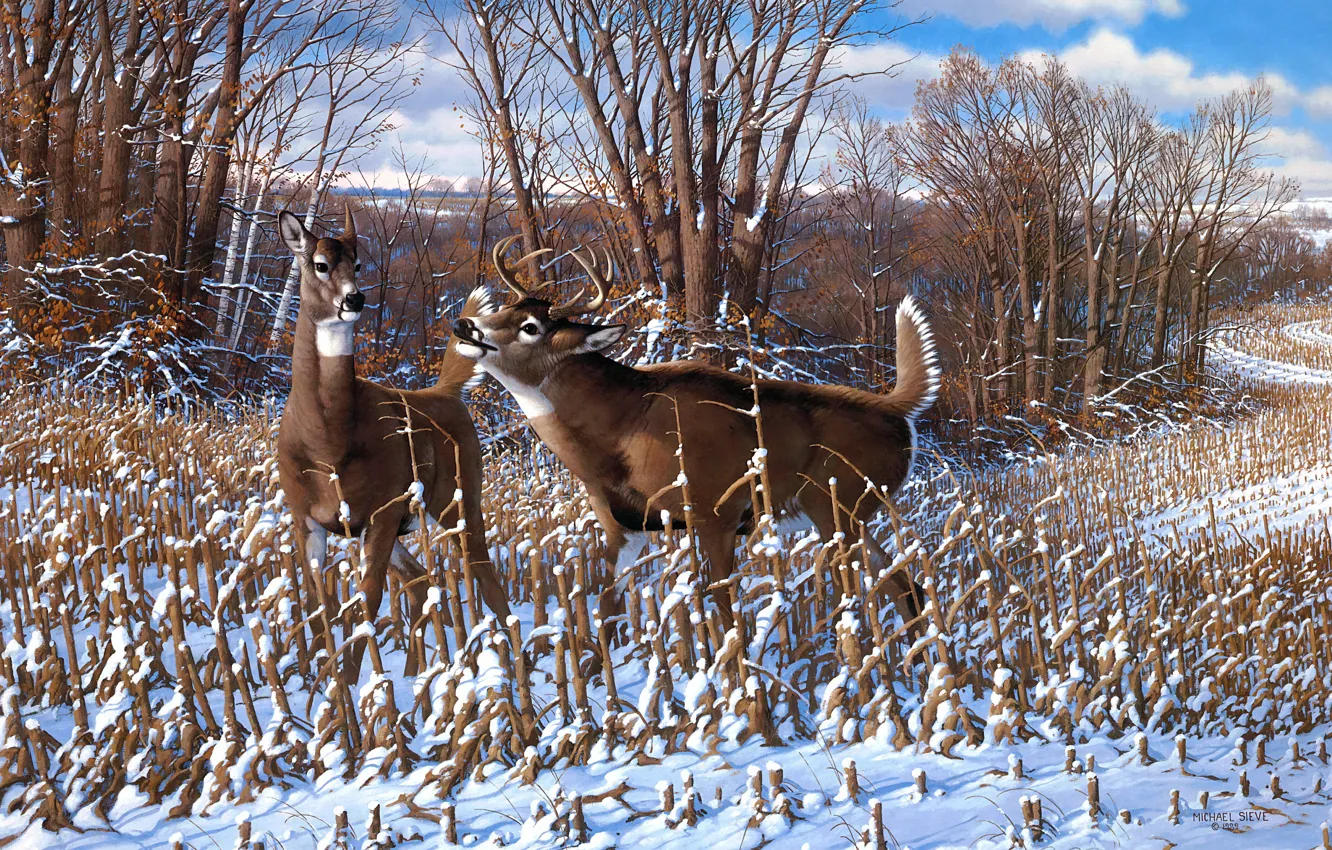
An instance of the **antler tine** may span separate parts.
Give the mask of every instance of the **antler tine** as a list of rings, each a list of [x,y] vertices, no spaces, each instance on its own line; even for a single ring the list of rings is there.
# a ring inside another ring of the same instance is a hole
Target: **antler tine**
[[[549,314],[552,319],[576,315],[582,311],[573,309],[582,297],[585,288],[580,286],[578,292],[572,297],[552,309]]]
[[[554,252],[553,248],[541,248],[526,254],[519,259],[517,265],[521,266],[530,260]],[[541,283],[528,292],[532,293],[536,293],[550,285],[550,281],[546,281]]]
[[[594,250],[588,249],[592,258],[591,262],[584,258],[578,249],[570,250],[570,255],[581,265],[596,288],[598,293],[591,301],[576,310],[573,309],[578,300],[577,296],[556,309],[555,316],[564,317],[595,311],[605,304],[608,291],[608,286],[603,276],[597,268],[597,258]],[[613,267],[608,266],[608,272]]]
[[[492,250],[492,260],[496,268],[497,273],[502,281],[520,298],[528,298],[528,292],[512,277],[512,271],[503,259],[503,255],[518,238],[517,236],[509,236],[495,243]]]
[[[520,299],[530,297],[531,292],[518,284],[514,277],[514,271],[502,257],[508,250],[520,237],[516,235],[512,235],[496,243],[492,251],[492,259],[500,278]],[[540,248],[525,255],[518,261],[520,265],[536,257],[552,252],[551,248]]]

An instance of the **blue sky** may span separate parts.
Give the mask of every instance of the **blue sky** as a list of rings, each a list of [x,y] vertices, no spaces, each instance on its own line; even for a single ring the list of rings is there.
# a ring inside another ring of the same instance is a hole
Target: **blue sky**
[[[936,74],[938,59],[956,45],[968,46],[993,61],[1014,53],[1047,52],[1060,56],[1072,70],[1095,84],[1124,83],[1170,118],[1187,113],[1198,100],[1218,96],[1263,74],[1274,87],[1276,111],[1268,144],[1272,168],[1301,180],[1303,197],[1332,197],[1332,0],[901,0],[895,14],[929,19],[905,30],[893,41],[857,48],[844,63],[869,68],[905,61],[895,79],[873,78],[857,86],[884,116],[901,117],[909,109],[916,81]],[[398,117],[400,144],[410,157],[428,159],[432,173],[471,174],[478,170],[475,142],[464,133],[450,102],[461,87],[448,69],[436,63],[428,69],[425,82],[403,106]],[[386,168],[381,182],[394,182]]]

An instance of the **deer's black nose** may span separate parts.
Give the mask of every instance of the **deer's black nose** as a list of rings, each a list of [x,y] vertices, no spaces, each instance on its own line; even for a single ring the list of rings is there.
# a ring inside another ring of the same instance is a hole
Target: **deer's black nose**
[[[342,300],[341,309],[346,311],[359,312],[364,308],[365,301],[365,297],[362,292],[358,291],[344,296]]]
[[[454,336],[462,341],[486,351],[497,351],[496,347],[484,341],[484,335],[471,318],[460,318],[454,324]]]

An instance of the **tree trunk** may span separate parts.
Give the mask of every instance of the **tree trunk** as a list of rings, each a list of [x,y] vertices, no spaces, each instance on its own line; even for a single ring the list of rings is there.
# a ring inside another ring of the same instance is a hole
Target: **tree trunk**
[[[139,47],[140,21],[138,1],[129,2],[129,18],[125,46],[122,52],[122,65],[119,69],[111,51],[109,34],[104,38],[102,84],[104,92],[103,144],[99,180],[94,244],[98,253],[105,257],[122,254],[127,243],[124,222],[124,216],[132,158],[131,141],[126,127],[132,122],[132,104],[137,68],[129,66]],[[99,8],[103,28],[111,25],[106,10],[106,0],[101,1]]]
[[[249,283],[249,270],[260,230],[258,219],[265,197],[265,189],[261,188],[257,195],[250,222],[244,254],[237,281],[242,288],[233,299],[235,305],[229,347],[233,351],[239,349],[240,341],[249,313],[248,309],[252,299],[253,291]]]
[[[595,26],[595,42],[607,71],[611,88],[617,99],[619,113],[624,124],[625,138],[633,155],[642,189],[642,202],[635,214],[624,216],[635,246],[640,278],[645,285],[656,289],[658,274],[652,260],[644,218],[650,219],[651,238],[660,268],[660,280],[666,284],[668,294],[679,297],[684,290],[679,231],[671,227],[658,162],[650,150],[639,113],[640,108],[620,67],[611,33],[599,26]],[[613,173],[622,202],[635,195],[613,135],[606,124],[600,98],[595,86],[585,75],[574,78],[587,111],[594,123],[608,162],[621,164]],[[569,43],[568,49],[577,50],[577,43]],[[593,15],[589,20],[594,26],[597,20]]]
[[[245,21],[242,3],[238,0],[229,0],[227,36],[219,102],[212,135],[205,155],[205,168],[194,223],[193,243],[190,249],[190,266],[182,301],[193,302],[200,298],[203,279],[210,273],[216,253],[216,244],[222,195],[225,191],[230,167],[231,149],[236,133],[236,118],[240,94],[240,79]]]
[[[1011,377],[1008,373],[1009,355],[1010,322],[1004,289],[998,250],[998,246],[992,244],[987,250],[987,270],[995,322],[995,367],[992,371],[993,378],[987,384],[992,382],[994,400],[1002,412],[1007,412]]]
[[[717,63],[715,55],[700,60],[701,103],[698,152],[699,160],[698,208],[692,219],[683,209],[681,219],[686,224],[685,259],[686,313],[691,324],[700,329],[710,326],[717,316],[721,293],[721,282],[719,272],[720,198],[720,166],[718,159],[720,124],[719,105],[715,93]]]
[[[184,123],[179,85],[173,81],[168,84],[164,110],[164,125],[158,150],[156,179],[154,189],[154,207],[150,235],[150,246],[153,253],[162,256],[169,268],[178,267],[180,258],[175,254],[177,224],[184,218],[185,211],[180,202],[184,158]]]
[[[1117,320],[1114,355],[1111,360],[1110,368],[1111,374],[1120,375],[1124,373],[1128,338],[1132,323],[1134,304],[1140,286],[1144,256],[1152,241],[1150,236],[1145,244],[1139,245],[1135,244],[1135,251],[1129,279],[1129,287]]]
[[[19,139],[19,161],[23,168],[24,184],[14,200],[10,215],[19,220],[17,224],[4,229],[6,241],[6,254],[10,267],[10,287],[12,294],[23,290],[30,266],[41,258],[46,237],[47,217],[44,188],[48,183],[46,166],[49,146],[49,94],[33,68],[20,75],[20,89],[24,106],[20,107],[20,126],[24,128]]]
[[[1085,420],[1091,416],[1093,399],[1100,394],[1101,382],[1101,363],[1093,354],[1100,349],[1101,341],[1101,300],[1102,254],[1106,239],[1104,231],[1099,238],[1095,237],[1095,218],[1091,199],[1083,199],[1084,254],[1087,306],[1083,382],[1083,416]]]
[[[1047,186],[1047,209],[1046,290],[1044,294],[1044,317],[1046,333],[1046,354],[1047,360],[1041,398],[1046,405],[1053,405],[1053,393],[1057,382],[1061,333],[1061,320],[1063,309],[1063,258],[1058,216],[1058,194]]]
[[[522,141],[517,133],[513,119],[507,80],[500,58],[491,21],[486,19],[487,7],[479,3],[475,7],[478,19],[485,22],[478,28],[486,55],[491,79],[494,84],[494,117],[498,131],[500,147],[504,155],[519,220],[519,226],[523,239],[525,252],[530,252],[542,247],[538,218],[531,189],[527,182],[520,145]],[[533,260],[530,267],[532,274],[536,277],[539,267],[539,260]]]
[[[1033,294],[1030,231],[1020,209],[1011,212],[1011,219],[1016,256],[1018,295],[1022,313],[1023,353],[1023,397],[1026,402],[1035,401],[1039,395],[1038,360],[1039,341]]]
[[[1095,376],[1095,392],[1086,398],[1086,404],[1090,406],[1101,394],[1109,350],[1114,340],[1111,331],[1117,320],[1117,311],[1119,304],[1119,289],[1118,272],[1119,260],[1124,234],[1122,227],[1117,234],[1109,261],[1105,267],[1106,273],[1106,284],[1104,318],[1099,322],[1098,333],[1098,343],[1095,348],[1088,351],[1087,374]],[[1103,249],[1108,240],[1103,239],[1101,244]]]
[[[759,199],[760,207],[754,208],[755,196],[751,194],[744,203],[737,194],[732,232],[734,268],[731,277],[734,282],[731,298],[747,315],[753,315],[757,306],[758,284],[772,226],[772,213],[768,208],[776,203],[787,177],[810,105],[822,82],[822,73],[829,51],[858,6],[849,3],[835,21],[830,22],[828,32],[818,40],[810,58],[801,93],[794,103],[771,162],[766,190]],[[758,120],[760,116],[745,116],[751,121]]]
[[[1151,366],[1160,369],[1165,363],[1165,352],[1170,280],[1173,264],[1173,259],[1168,250],[1155,274],[1156,282]]]
[[[55,98],[49,166],[51,181],[51,221],[57,232],[73,237],[78,228],[75,218],[74,199],[77,182],[74,165],[79,95],[73,88],[73,62],[64,62],[55,81]]]
[[[226,325],[230,303],[239,246],[240,233],[244,228],[246,221],[242,205],[247,197],[258,153],[257,148],[245,164],[244,171],[236,188],[228,245],[218,297],[214,336],[219,339],[223,338],[226,332]]]

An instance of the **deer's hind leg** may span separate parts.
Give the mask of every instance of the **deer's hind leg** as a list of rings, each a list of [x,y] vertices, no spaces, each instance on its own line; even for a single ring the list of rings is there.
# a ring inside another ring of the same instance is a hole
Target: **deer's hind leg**
[[[924,622],[917,622],[924,609],[925,597],[924,589],[910,577],[905,569],[899,569],[888,577],[886,585],[887,590],[904,621],[909,624],[913,623],[912,632],[918,632],[924,630]],[[872,573],[876,577],[882,570],[891,568],[891,562],[884,550],[874,538],[866,533],[863,538]]]
[[[389,562],[389,566],[403,586],[408,596],[409,605],[406,661],[404,671],[406,675],[416,675],[420,669],[420,659],[417,652],[417,645],[413,633],[421,619],[427,596],[427,588],[430,578],[425,569],[400,540],[395,540]]]
[[[856,502],[860,494],[848,494],[856,497],[849,506],[841,503],[834,505],[831,495],[819,488],[805,487],[799,497],[800,506],[818,530],[823,540],[831,540],[839,530],[844,536],[848,545],[853,547],[862,542],[867,569],[873,577],[892,566],[883,549],[869,533],[865,525],[881,506],[872,494]],[[904,622],[910,623],[917,621],[923,607],[924,593],[904,570],[898,570],[887,577],[886,588]],[[918,631],[921,627],[918,622],[912,631]]]
[[[462,534],[462,540],[467,567],[473,581],[464,587],[470,601],[479,590],[480,597],[495,615],[501,629],[506,628],[511,612],[506,591],[491,560],[486,540],[486,526],[480,504],[474,498],[467,496],[463,505],[465,524]],[[457,512],[448,512],[449,516],[445,523],[457,521]],[[469,601],[469,608],[479,615],[480,609],[474,606],[474,602]]]
[[[718,522],[697,527],[695,531],[701,553],[705,562],[710,591],[718,610],[724,630],[729,630],[734,624],[734,607],[738,596],[737,583],[731,579],[734,573],[736,534],[735,527]]]

